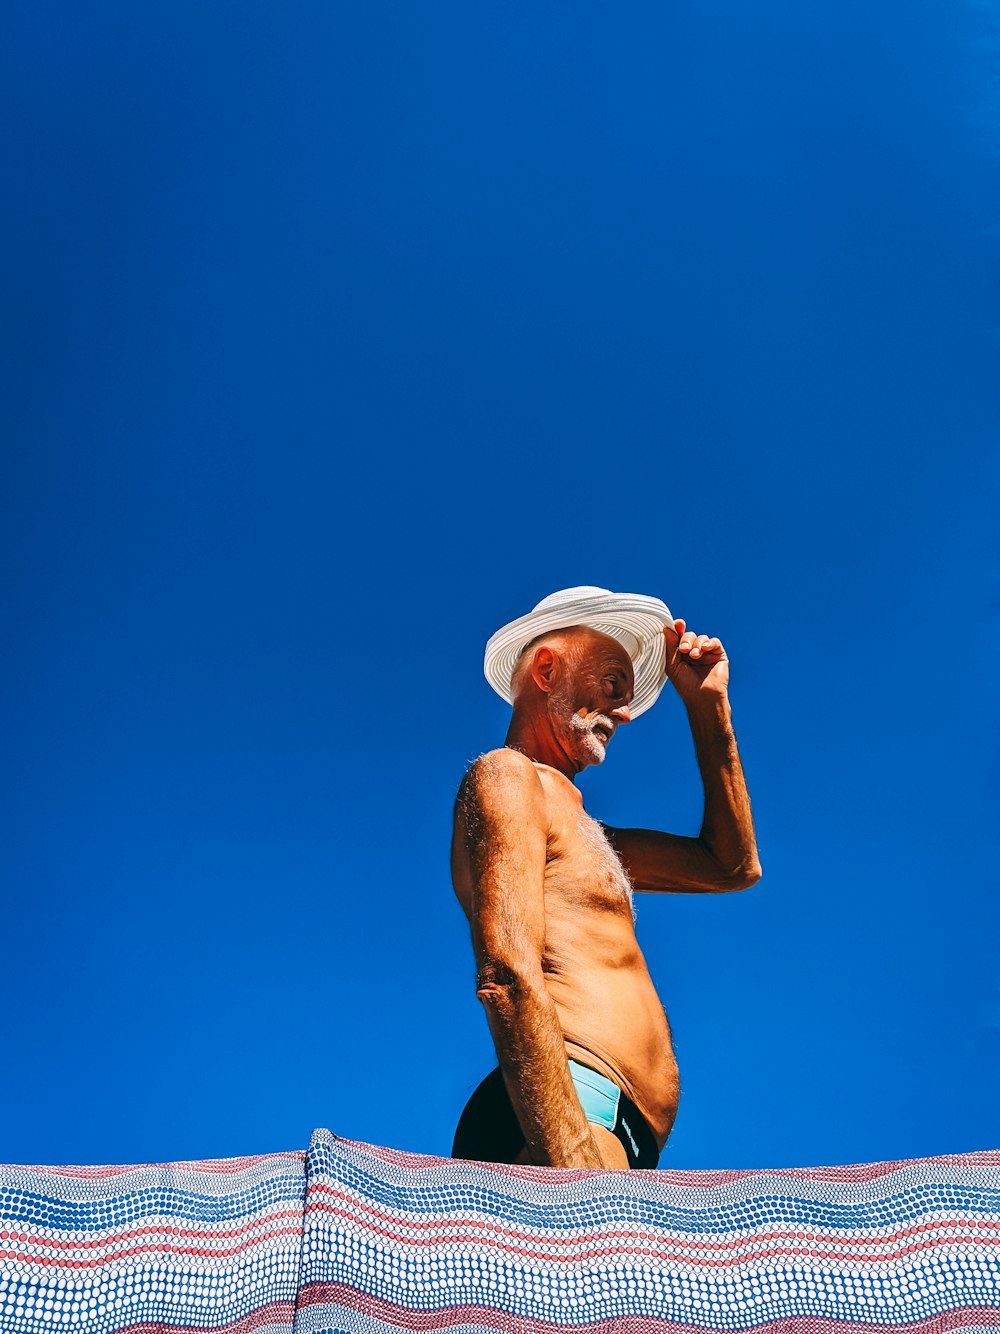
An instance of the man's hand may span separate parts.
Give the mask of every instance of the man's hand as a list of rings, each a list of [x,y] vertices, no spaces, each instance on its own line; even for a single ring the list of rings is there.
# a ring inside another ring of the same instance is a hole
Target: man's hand
[[[687,707],[696,706],[700,701],[727,695],[729,676],[729,660],[719,639],[687,630],[685,621],[677,618],[673,629],[665,627],[663,631],[666,643],[666,674]]]

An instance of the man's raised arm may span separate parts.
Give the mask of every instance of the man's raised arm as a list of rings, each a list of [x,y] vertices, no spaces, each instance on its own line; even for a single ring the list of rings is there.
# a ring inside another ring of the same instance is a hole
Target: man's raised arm
[[[728,694],[728,658],[719,640],[687,631],[684,620],[675,621],[675,630],[665,630],[667,674],[686,707],[705,795],[703,824],[698,838],[640,829],[607,829],[608,834],[637,890],[655,892],[722,892],[741,889],[756,883],[761,875],[749,798],[733,729]]]
[[[546,860],[548,822],[542,785],[530,760],[510,749],[495,751],[477,760],[464,778],[457,802],[454,857],[472,885],[470,920],[477,967],[477,996],[485,1008],[506,1087],[525,1138],[532,1164],[558,1167],[602,1167],[601,1159],[571,1079],[558,1015],[543,979],[544,915],[543,882]]]

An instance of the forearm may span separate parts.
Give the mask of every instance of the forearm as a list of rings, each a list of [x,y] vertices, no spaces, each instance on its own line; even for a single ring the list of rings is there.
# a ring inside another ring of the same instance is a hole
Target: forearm
[[[483,982],[476,993],[486,1010],[504,1080],[534,1164],[558,1167],[601,1167],[601,1160],[570,1076],[564,1041],[554,1005],[540,978],[536,981]]]
[[[688,707],[688,715],[704,789],[705,803],[700,839],[726,874],[751,881],[760,877],[760,870],[750,802],[733,728],[728,697],[720,694],[711,696],[703,703]]]

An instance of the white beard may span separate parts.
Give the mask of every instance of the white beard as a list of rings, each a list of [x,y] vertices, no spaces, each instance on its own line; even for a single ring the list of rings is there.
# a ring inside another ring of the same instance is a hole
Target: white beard
[[[552,689],[549,696],[549,712],[562,739],[568,743],[568,748],[572,756],[583,765],[602,764],[606,756],[606,742],[596,729],[598,724],[604,725],[611,734],[615,726],[614,721],[601,715],[591,719],[582,717],[573,710],[573,701],[567,685],[560,681]]]

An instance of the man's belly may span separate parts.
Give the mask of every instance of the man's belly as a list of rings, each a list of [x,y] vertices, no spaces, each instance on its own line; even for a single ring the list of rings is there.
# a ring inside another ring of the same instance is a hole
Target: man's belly
[[[544,978],[557,1010],[568,1055],[607,1076],[629,1096],[643,1114],[662,1148],[673,1124],[679,1092],[678,1075],[667,1018],[641,957],[638,968],[592,968],[574,974],[572,981],[561,973],[547,972]]]

